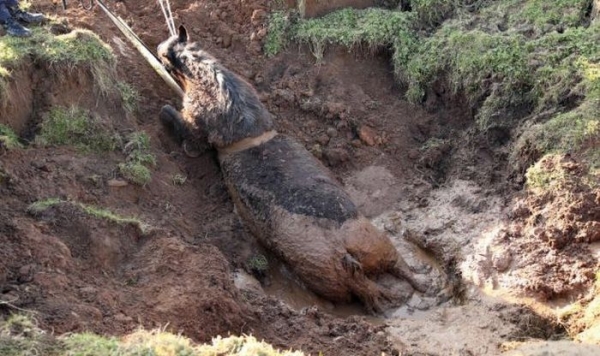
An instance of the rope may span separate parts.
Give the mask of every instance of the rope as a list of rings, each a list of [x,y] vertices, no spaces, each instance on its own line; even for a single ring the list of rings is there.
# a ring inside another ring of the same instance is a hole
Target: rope
[[[171,9],[170,2],[169,0],[166,0],[167,7],[170,20],[171,20],[171,26],[173,30],[173,34],[175,34],[177,33],[174,21],[173,16]]]
[[[176,31],[174,23],[173,16],[171,11],[170,4],[169,0],[158,0],[159,3],[162,11],[165,18],[166,22],[169,32],[172,36],[176,35]],[[166,5],[165,7],[165,3],[166,1]]]

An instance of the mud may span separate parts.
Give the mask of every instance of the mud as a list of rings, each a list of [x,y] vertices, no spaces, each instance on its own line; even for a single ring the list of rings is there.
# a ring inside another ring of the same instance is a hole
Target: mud
[[[395,84],[387,52],[351,53],[342,48],[328,48],[318,66],[309,50],[293,46],[276,58],[263,58],[259,33],[265,27],[264,16],[272,3],[265,1],[171,0],[177,23],[184,23],[205,48],[257,88],[260,98],[276,117],[276,131],[289,135],[316,156],[345,187],[361,213],[387,233],[410,267],[434,278],[441,273],[451,278],[444,302],[414,293],[406,305],[377,320],[365,318],[357,306],[326,302],[301,288],[245,230],[236,215],[214,153],[206,153],[189,160],[156,120],[163,104],[179,105],[175,97],[98,9],[86,13],[73,1],[67,12],[49,1],[34,2],[33,9],[68,18],[69,25],[91,29],[112,46],[119,59],[118,72],[141,92],[140,111],[128,116],[114,103],[99,101],[91,93],[87,73],[61,73],[66,80],[57,85],[43,79],[48,74],[41,67],[27,68],[24,80],[24,104],[9,124],[35,127],[50,104],[49,97],[62,98],[55,103],[69,104],[74,96],[89,110],[102,112],[103,122],[125,133],[142,129],[149,133],[158,164],[147,187],[109,185],[123,154],[84,155],[70,148],[38,148],[11,151],[0,157],[0,300],[0,318],[20,309],[32,310],[43,327],[58,334],[70,331],[90,331],[120,336],[139,327],[168,326],[200,342],[216,335],[250,333],[281,348],[295,348],[316,355],[434,354],[499,354],[511,350],[530,355],[588,348],[565,341],[558,344],[545,340],[567,338],[552,313],[542,313],[522,300],[484,297],[474,280],[488,291],[506,291],[546,296],[546,312],[561,303],[560,295],[577,295],[589,285],[590,256],[598,260],[583,236],[595,222],[575,207],[589,205],[595,192],[585,188],[572,200],[566,190],[551,196],[520,196],[529,212],[513,219],[510,207],[515,192],[507,189],[506,140],[495,140],[493,145],[472,135],[470,111],[459,102],[446,100],[442,92],[427,97],[426,110],[399,100],[404,89]],[[125,216],[135,216],[152,225],[155,232],[144,236],[135,227],[113,225],[61,206],[36,217],[26,212],[28,204],[53,196],[106,208]],[[125,19],[151,49],[168,34],[158,4],[148,1],[109,2],[109,6]],[[495,249],[506,245],[490,244],[486,234],[513,220],[520,226],[523,236],[508,235],[508,246],[524,247],[527,253],[502,260]],[[242,284],[235,277],[237,271],[249,274],[248,259],[263,253],[269,261],[268,279]],[[528,234],[529,228],[553,222],[564,222],[575,235],[552,232],[541,241]],[[545,290],[538,266],[543,251],[549,252],[554,282]],[[514,273],[533,276],[534,289],[526,289],[509,278],[517,260],[521,261]],[[570,265],[583,262],[582,274],[571,275]],[[185,184],[173,185],[175,174],[187,176]],[[526,348],[535,339],[547,344],[537,349]],[[299,300],[286,295],[297,290],[307,293]],[[444,145],[435,147],[426,143],[432,138],[443,140]]]

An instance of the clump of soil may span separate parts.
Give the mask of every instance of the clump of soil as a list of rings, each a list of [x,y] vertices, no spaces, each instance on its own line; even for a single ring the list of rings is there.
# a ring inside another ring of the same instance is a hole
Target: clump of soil
[[[509,289],[514,292],[547,300],[576,297],[585,294],[593,284],[599,267],[597,257],[593,251],[600,238],[600,190],[598,190],[598,177],[588,176],[585,163],[577,161],[569,156],[560,155],[556,156],[550,155],[543,159],[529,171],[528,178],[529,187],[527,194],[515,201],[509,214],[510,222],[500,224],[487,235],[480,243],[475,254],[470,259],[471,268],[475,271],[472,277],[478,285],[488,285],[492,288]]]

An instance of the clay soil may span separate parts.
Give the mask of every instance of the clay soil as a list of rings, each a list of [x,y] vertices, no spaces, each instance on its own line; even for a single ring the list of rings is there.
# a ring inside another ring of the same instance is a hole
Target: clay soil
[[[66,18],[69,27],[90,28],[112,47],[117,56],[119,77],[136,87],[142,96],[138,111],[131,116],[107,99],[96,100],[85,73],[65,79],[66,84],[46,83],[43,68],[32,65],[19,72],[31,97],[23,102],[26,114],[10,123],[22,137],[31,139],[48,106],[73,103],[94,111],[121,133],[143,130],[149,134],[158,163],[151,182],[143,187],[109,185],[123,156],[117,152],[107,155],[82,154],[74,148],[42,148],[33,146],[0,156],[0,285],[0,314],[32,309],[41,326],[56,333],[87,331],[120,336],[141,325],[147,328],[165,326],[203,343],[218,335],[250,333],[280,348],[300,349],[310,354],[342,355],[419,354],[496,354],[502,342],[532,338],[553,339],[563,331],[526,308],[488,299],[462,280],[459,261],[474,253],[478,235],[511,216],[525,228],[542,204],[541,198],[521,197],[528,210],[509,215],[510,200],[518,193],[506,182],[512,173],[506,166],[506,140],[491,142],[466,134],[473,120],[469,111],[449,102],[429,102],[426,109],[402,101],[403,90],[395,81],[386,51],[363,53],[331,47],[318,65],[308,49],[293,46],[271,60],[262,54],[261,40],[271,2],[260,0],[171,0],[176,23],[185,25],[192,36],[227,66],[253,83],[276,120],[278,130],[296,137],[345,184],[362,211],[394,236],[397,247],[410,256],[419,244],[442,276],[455,281],[443,301],[430,301],[414,296],[407,307],[378,320],[365,316],[359,306],[334,306],[310,295],[244,230],[233,210],[213,151],[196,158],[186,157],[157,119],[162,104],[180,105],[177,98],[128,43],[98,7],[86,12],[72,0],[67,11],[50,1],[34,2],[35,9]],[[168,36],[165,23],[156,1],[108,1],[110,8],[123,17],[151,49]],[[536,286],[511,285],[520,293],[542,293],[545,298],[572,296],[590,288],[598,261],[593,256],[573,259],[581,262],[577,273],[568,268],[556,269],[556,278],[545,289],[538,277]],[[134,225],[118,225],[91,217],[74,205],[60,204],[36,215],[27,211],[28,204],[47,198],[61,198],[110,209],[124,216],[135,216],[152,227],[147,232]],[[599,239],[591,230],[583,238],[549,237],[545,249],[568,249],[575,256],[588,254],[587,243]],[[257,254],[266,254],[272,263],[262,287],[246,275],[249,260]],[[576,229],[597,229],[597,211]],[[586,191],[579,198],[586,204],[598,204],[595,192]],[[172,184],[176,174],[188,177],[183,185]],[[523,265],[539,258],[541,252],[533,251]],[[434,146],[425,143],[433,137],[446,143]],[[407,259],[410,265],[422,264],[418,257]],[[504,239],[523,243],[514,233]],[[453,325],[452,333],[445,332],[445,325]],[[456,334],[465,343],[455,344]]]

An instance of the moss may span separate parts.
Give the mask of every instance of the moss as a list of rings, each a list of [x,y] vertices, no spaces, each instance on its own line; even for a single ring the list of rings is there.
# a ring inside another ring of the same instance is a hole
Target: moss
[[[19,141],[19,139],[15,132],[8,126],[0,123],[0,147],[3,147],[8,150],[18,149],[24,147]]]
[[[36,137],[36,142],[41,145],[74,146],[85,152],[105,152],[115,150],[118,146],[120,140],[119,136],[113,133],[88,111],[73,106],[72,108],[56,107],[52,108],[47,117],[42,123],[40,132]]]

